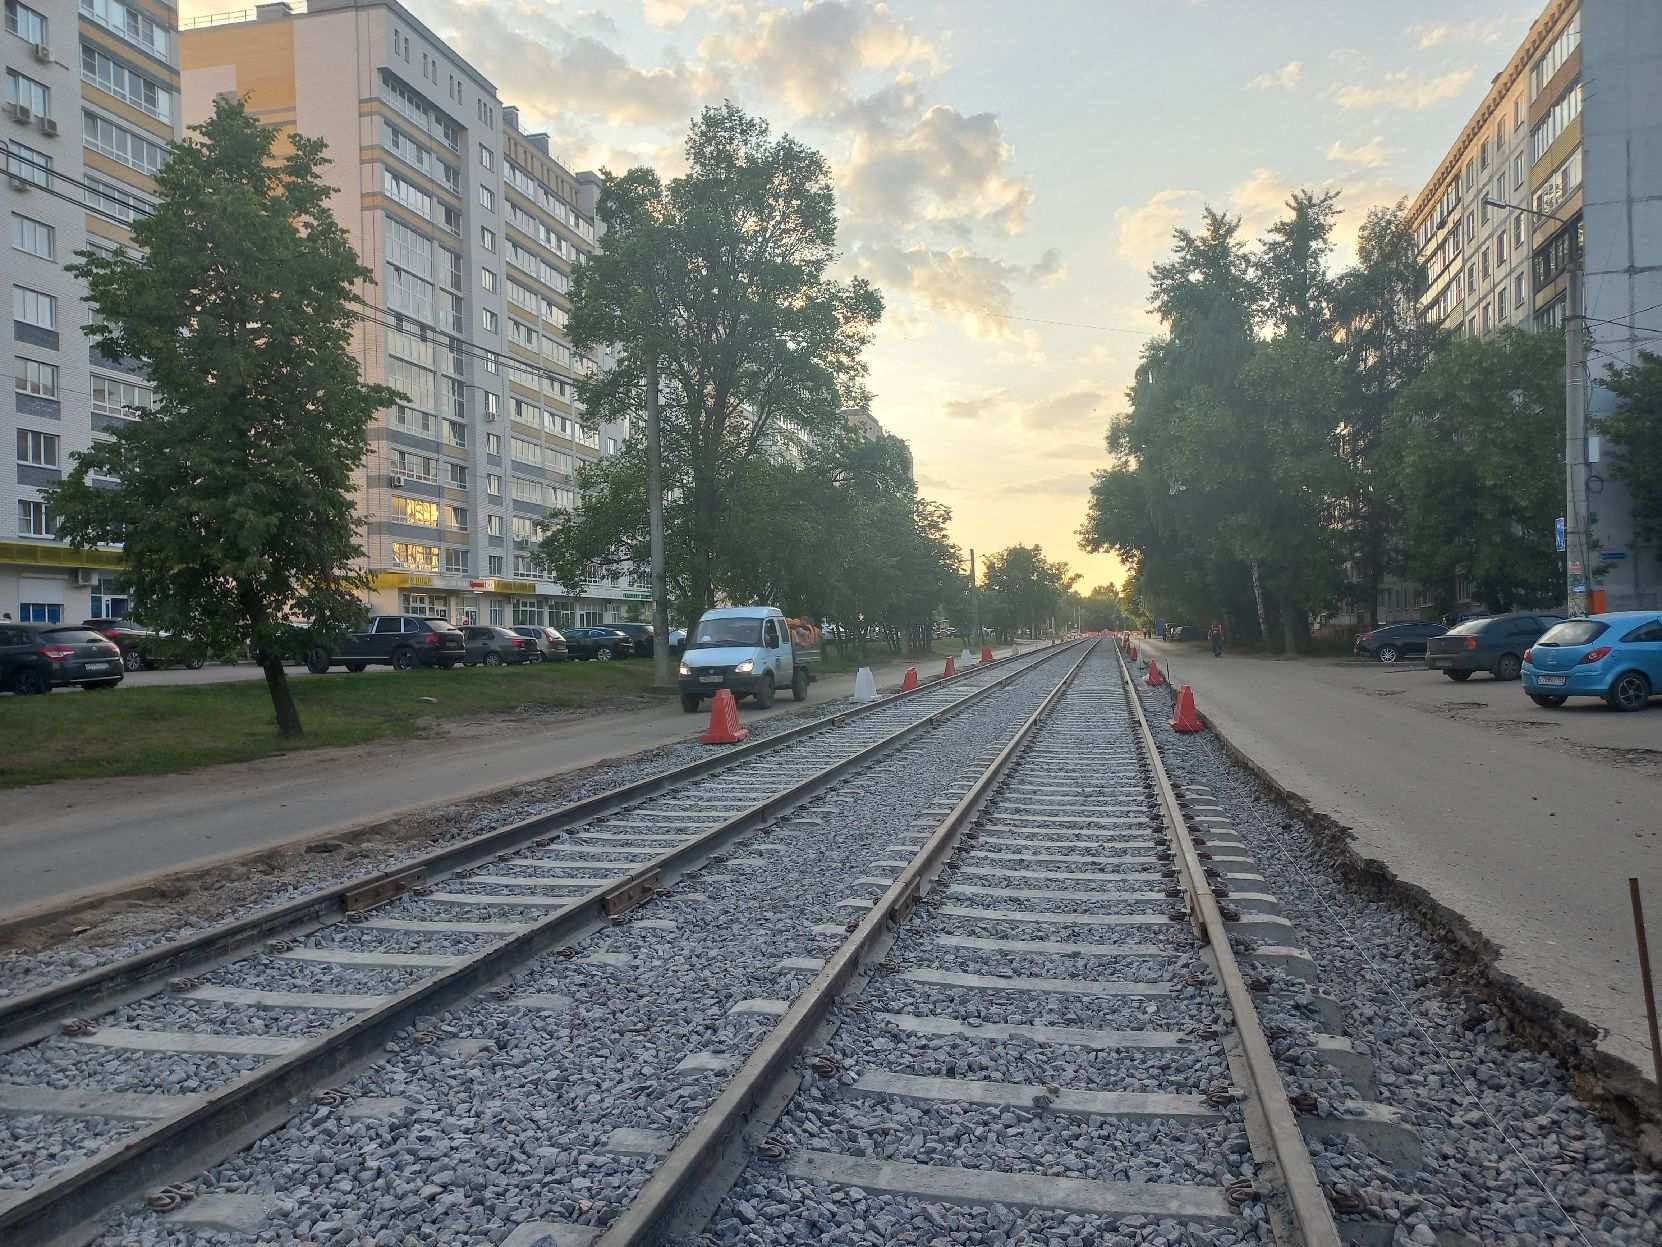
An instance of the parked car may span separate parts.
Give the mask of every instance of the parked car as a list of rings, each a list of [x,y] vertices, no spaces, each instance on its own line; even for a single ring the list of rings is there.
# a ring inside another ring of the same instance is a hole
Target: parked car
[[[512,628],[513,632],[532,641],[536,649],[533,661],[562,661],[570,656],[568,646],[562,633],[556,628],[538,625],[523,625]]]
[[[120,651],[125,670],[135,673],[145,668],[145,652],[147,644],[155,635],[153,631],[129,619],[116,619],[109,616],[82,620],[82,626],[101,635],[117,645]]]
[[[527,663],[541,657],[534,641],[506,627],[490,625],[471,625],[463,629],[465,648],[464,662],[469,666],[480,664],[491,666]]]
[[[1429,639],[1443,634],[1446,630],[1441,624],[1413,621],[1407,621],[1382,625],[1356,637],[1353,649],[1357,655],[1372,658],[1381,663],[1392,664],[1405,657],[1422,656],[1426,654]]]
[[[606,660],[629,657],[633,652],[633,643],[623,632],[611,627],[588,626],[562,629],[570,655],[574,659]]]
[[[1662,615],[1655,611],[1643,612],[1630,611],[1605,613],[1563,621],[1547,631],[1525,652],[1522,672],[1525,691],[1538,705],[1550,708],[1562,706],[1570,695],[1601,697],[1616,711],[1642,710],[1662,688]]]
[[[794,700],[805,701],[821,653],[817,644],[798,644],[798,633],[778,608],[762,606],[713,609],[704,613],[693,628],[679,666],[678,681],[681,703],[686,713],[696,713],[702,700],[726,688],[737,698],[750,694],[758,707],[769,708],[777,691],[790,687]],[[805,628],[799,633],[805,640],[814,634]]]
[[[182,635],[156,629],[142,643],[143,668],[149,669],[167,666],[183,666],[194,670],[204,667],[208,657],[208,647],[204,644]]]
[[[419,666],[449,669],[466,658],[466,645],[461,631],[445,620],[412,615],[371,616],[364,629],[335,639],[329,646],[315,645],[307,657],[307,668],[317,675],[325,672],[333,665],[344,665],[349,672],[360,672],[371,664],[388,665],[401,670]]]
[[[639,623],[617,623],[610,627],[625,634],[631,640],[634,655],[649,657],[654,654],[655,640],[654,628],[650,625]]]
[[[42,694],[54,687],[79,686],[92,690],[113,688],[124,679],[123,657],[118,644],[85,627],[64,624],[48,625],[7,622],[0,623],[0,690],[24,694]]]
[[[1510,613],[1479,618],[1460,623],[1446,633],[1427,639],[1427,665],[1429,669],[1442,671],[1451,680],[1464,681],[1475,671],[1490,671],[1498,681],[1519,679],[1526,650],[1548,629],[1563,621],[1561,615],[1529,613]]]

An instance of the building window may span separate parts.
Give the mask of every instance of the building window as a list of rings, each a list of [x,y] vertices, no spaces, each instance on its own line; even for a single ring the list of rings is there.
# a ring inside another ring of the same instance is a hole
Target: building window
[[[1479,167],[1480,171],[1486,171],[1489,165],[1490,149],[1490,145],[1488,140],[1484,139],[1480,145],[1479,162]]]
[[[1488,251],[1484,250],[1480,257],[1481,277],[1486,283],[1490,276],[1490,257]]]
[[[150,215],[154,210],[154,201],[139,193],[89,172],[85,176],[83,187],[85,204],[98,214],[130,225],[136,217]]]
[[[46,502],[24,499],[18,501],[18,531],[20,535],[36,537],[52,537],[54,533],[54,518],[50,513]]]
[[[17,392],[43,398],[56,398],[58,393],[58,370],[55,365],[21,357],[14,357],[14,387]]]
[[[172,121],[173,91],[116,62],[90,45],[82,44],[82,78],[117,98],[160,120]]]
[[[19,622],[28,623],[57,624],[63,622],[63,605],[59,603],[38,603],[22,602],[19,606]]]
[[[495,211],[495,193],[489,186],[480,185],[478,189],[478,198],[480,206],[487,211]]]
[[[135,412],[147,409],[154,405],[154,391],[149,385],[93,374],[91,378],[91,407],[94,412],[101,414],[131,417]]]
[[[487,474],[487,494],[492,497],[500,499],[502,495],[503,477],[497,474]]]
[[[1491,331],[1491,307],[1486,300],[1481,309],[1481,330],[1486,335]]]
[[[487,515],[487,534],[494,536],[504,536],[503,516],[499,514],[493,513]]]
[[[498,288],[498,280],[497,275],[494,271],[487,268],[480,268],[480,281],[482,289],[488,292],[495,293]]]
[[[57,302],[54,296],[19,285],[14,285],[14,320],[47,330],[57,330]]]
[[[447,484],[464,489],[468,487],[468,469],[466,465],[453,462],[446,462],[447,477]]]
[[[493,153],[490,148],[481,143],[479,146],[479,158],[481,166],[488,170],[493,170],[495,166]]]
[[[499,576],[504,574],[505,556],[492,554],[487,556],[488,575]]]
[[[50,155],[23,144],[14,139],[7,142],[7,171],[8,175],[44,189],[51,189],[53,160]]]
[[[1490,211],[1490,204],[1486,198],[1480,202],[1479,209],[1479,225],[1488,225]]]
[[[422,571],[437,571],[439,564],[439,546],[405,542],[392,542],[393,559],[403,566]]]
[[[83,143],[86,148],[98,152],[142,173],[154,175],[165,161],[167,153],[165,147],[132,131],[89,109],[83,108]]]
[[[1535,98],[1567,60],[1579,44],[1581,36],[1581,15],[1578,11],[1554,41],[1537,60],[1532,68],[1530,84],[1530,99]]]
[[[1551,173],[1544,178],[1535,193],[1534,205],[1537,212],[1551,214],[1582,185],[1582,148],[1579,146]]]
[[[394,495],[391,499],[391,514],[394,521],[402,523],[426,527],[436,527],[438,523],[439,508],[437,503],[430,500]]]
[[[1561,297],[1536,313],[1535,324],[1537,330],[1544,331],[1561,329],[1565,322],[1566,302],[1565,297]]]
[[[1533,258],[1535,290],[1539,291],[1548,286],[1566,271],[1581,262],[1583,223],[1578,217],[1575,222],[1555,234],[1547,243],[1537,250]]]
[[[94,618],[125,619],[130,610],[130,597],[117,578],[101,576],[96,580],[91,592],[91,613]]]
[[[486,333],[496,334],[500,332],[498,315],[488,308],[481,308],[481,327]]]
[[[1469,242],[1475,238],[1476,232],[1476,218],[1474,212],[1467,212],[1465,219],[1465,240]]]
[[[17,250],[48,260],[55,259],[55,231],[52,226],[29,217],[13,213],[12,218],[12,246]]]
[[[420,454],[404,449],[399,449],[393,452],[391,474],[409,479],[426,482],[436,482],[437,462],[434,457]]]
[[[1548,151],[1556,139],[1580,114],[1582,102],[1582,83],[1578,80],[1556,100],[1541,121],[1531,133],[1531,163],[1539,161]]]
[[[17,0],[5,0],[5,28],[8,33],[15,35],[26,42],[39,45],[47,43],[47,20],[41,13]]]
[[[168,30],[139,10],[118,0],[80,0],[80,11],[102,25],[163,60],[169,60]]]
[[[1514,248],[1520,248],[1524,245],[1525,227],[1525,222],[1522,214],[1516,214],[1513,223],[1513,242]]]
[[[446,573],[455,574],[468,574],[470,570],[470,564],[469,551],[464,549],[446,548],[444,552],[444,569]]]
[[[59,435],[19,428],[16,432],[17,462],[21,464],[44,467],[55,468],[59,466]]]
[[[7,102],[29,108],[38,117],[50,117],[49,107],[50,93],[47,86],[15,70],[7,69]]]
[[[1523,153],[1519,152],[1513,159],[1513,189],[1519,189],[1523,187],[1525,174],[1525,158]]]
[[[1507,319],[1508,311],[1508,291],[1503,283],[1497,288],[1495,296],[1495,318],[1497,325],[1504,325]]]
[[[383,166],[383,188],[387,195],[424,219],[432,219],[432,197],[423,189]]]

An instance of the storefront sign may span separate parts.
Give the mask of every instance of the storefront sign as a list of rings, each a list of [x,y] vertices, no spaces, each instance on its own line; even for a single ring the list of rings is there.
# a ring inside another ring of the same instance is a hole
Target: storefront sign
[[[499,580],[495,581],[494,588],[496,592],[511,594],[531,595],[536,592],[535,583],[515,580]]]

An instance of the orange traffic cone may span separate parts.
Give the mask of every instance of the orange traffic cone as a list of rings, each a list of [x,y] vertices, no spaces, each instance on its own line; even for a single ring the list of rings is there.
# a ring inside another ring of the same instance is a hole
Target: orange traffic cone
[[[942,678],[951,678],[957,674],[956,664],[954,656],[950,655],[947,656]]]
[[[1151,687],[1158,687],[1166,684],[1167,680],[1160,670],[1157,661],[1151,661],[1148,674],[1146,680],[1146,684]]]
[[[919,687],[919,680],[916,667],[907,668],[900,690],[902,692],[907,692],[915,690]]]
[[[711,715],[707,731],[698,739],[705,744],[733,744],[743,742],[748,736],[748,730],[740,726],[735,698],[730,690],[724,689],[717,692],[712,705]]]
[[[1134,643],[1129,644],[1129,656],[1131,660],[1136,661],[1138,657],[1137,649]]]
[[[981,651],[980,658],[980,662],[985,663],[993,661],[994,657],[992,647],[984,646]]]
[[[1176,715],[1170,721],[1170,727],[1181,733],[1193,733],[1203,731],[1205,726],[1198,716],[1191,687],[1185,683],[1180,690]]]

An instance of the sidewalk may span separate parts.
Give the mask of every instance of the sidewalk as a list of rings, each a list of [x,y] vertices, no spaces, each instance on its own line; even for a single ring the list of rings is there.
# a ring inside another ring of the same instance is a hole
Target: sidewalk
[[[1399,671],[1320,660],[1287,661],[1228,654],[1216,660],[1204,648],[1138,640],[1138,648],[1175,667],[1177,680],[1192,685],[1199,709],[1229,741],[1282,785],[1355,834],[1354,848],[1464,917],[1502,950],[1497,967],[1608,1032],[1601,1048],[1651,1076],[1648,1037],[1626,880],[1638,876],[1651,916],[1650,944],[1657,948],[1662,894],[1662,713],[1615,714],[1596,704],[1550,712],[1528,703],[1518,683],[1492,683],[1482,676],[1460,686],[1423,669]]]
[[[673,699],[661,706],[574,718],[539,727],[479,719],[455,739],[384,742],[350,749],[322,749],[165,776],[71,781],[7,792],[0,830],[0,915],[276,846],[338,833],[430,807],[557,775],[697,736],[709,716],[685,714]],[[746,723],[816,707],[852,694],[854,673],[827,675],[813,685],[809,701],[800,706],[787,697],[765,712],[745,705],[740,716]],[[879,688],[897,688],[910,661],[897,660],[873,666]],[[924,677],[937,675],[943,659],[929,658],[919,668]]]

